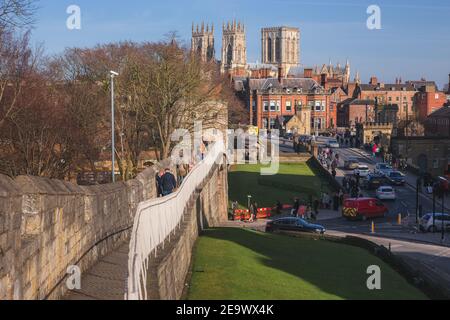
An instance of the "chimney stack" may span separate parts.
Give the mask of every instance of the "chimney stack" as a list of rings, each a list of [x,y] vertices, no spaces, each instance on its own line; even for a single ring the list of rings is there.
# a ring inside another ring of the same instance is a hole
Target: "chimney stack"
[[[278,68],[278,80],[281,84],[282,81],[283,75],[283,69],[280,65]]]
[[[370,84],[372,85],[376,85],[378,84],[378,80],[377,77],[373,76],[372,76],[370,80]]]
[[[447,93],[450,94],[450,73],[449,76],[449,81]]]

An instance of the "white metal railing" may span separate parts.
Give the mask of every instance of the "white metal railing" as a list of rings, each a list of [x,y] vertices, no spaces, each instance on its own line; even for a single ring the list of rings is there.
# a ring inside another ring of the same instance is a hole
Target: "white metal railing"
[[[124,299],[131,300],[147,300],[147,277],[148,263],[152,254],[155,254],[158,247],[175,232],[182,222],[184,210],[192,196],[200,185],[209,174],[215,163],[221,163],[225,148],[223,141],[220,140],[212,144],[204,159],[197,164],[190,172],[185,179],[181,187],[174,193],[166,197],[154,199],[140,203],[137,209],[131,236],[128,266],[127,293]]]

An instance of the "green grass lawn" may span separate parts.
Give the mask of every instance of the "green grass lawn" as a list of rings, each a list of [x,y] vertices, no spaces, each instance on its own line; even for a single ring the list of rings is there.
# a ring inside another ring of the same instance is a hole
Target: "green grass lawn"
[[[188,299],[193,300],[269,300],[288,300],[359,299],[426,299],[425,295],[411,285],[402,277],[378,258],[359,248],[321,240],[309,240],[255,232],[241,229],[210,229],[199,239],[194,255],[194,269]],[[382,291],[368,291],[366,284],[367,278],[366,269],[373,264],[381,267],[382,277]]]
[[[308,202],[311,194],[315,198],[320,196],[322,190],[326,192],[330,191],[328,185],[322,183],[320,178],[316,176],[312,169],[305,163],[299,163],[297,164],[280,164],[280,168],[278,174],[273,176],[262,176],[260,173],[261,165],[239,165],[233,166],[229,174],[229,197],[230,201],[238,201],[241,207],[247,207],[248,200],[247,196],[252,194],[252,199],[256,201],[259,207],[271,207],[275,205],[278,200],[285,204],[292,204],[294,198],[298,197]]]

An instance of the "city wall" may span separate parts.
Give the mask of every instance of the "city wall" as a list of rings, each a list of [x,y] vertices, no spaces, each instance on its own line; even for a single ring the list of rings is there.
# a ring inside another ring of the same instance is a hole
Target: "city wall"
[[[97,260],[116,248],[129,237],[136,208],[139,202],[155,197],[155,178],[156,172],[149,168],[134,180],[106,185],[81,187],[68,182],[28,176],[21,176],[15,179],[0,175],[0,300],[23,299],[57,299],[63,296],[66,291],[65,280],[69,266],[76,265],[84,272],[90,268]]]

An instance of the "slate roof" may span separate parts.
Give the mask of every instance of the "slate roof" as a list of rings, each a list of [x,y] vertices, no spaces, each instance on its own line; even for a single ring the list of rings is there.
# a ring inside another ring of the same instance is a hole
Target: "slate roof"
[[[417,91],[417,89],[411,84],[384,84],[384,85],[383,89],[379,84],[375,85],[367,84],[361,84],[360,87],[362,91],[402,91],[404,87],[407,91]]]
[[[315,80],[307,78],[285,78],[281,79],[281,83],[277,78],[271,78],[267,79],[249,79],[249,86],[250,90],[266,91],[270,89],[282,89],[286,88],[291,89],[295,88],[302,89],[305,91],[311,91],[315,89],[319,89],[322,88]]]

